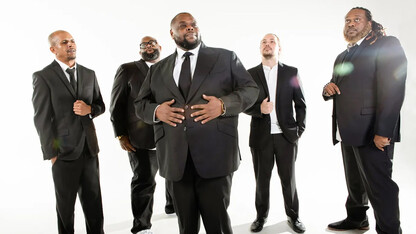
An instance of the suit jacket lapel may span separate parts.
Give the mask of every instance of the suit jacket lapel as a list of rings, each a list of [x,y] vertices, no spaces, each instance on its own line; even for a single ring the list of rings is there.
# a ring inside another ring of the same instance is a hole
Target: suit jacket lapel
[[[52,67],[53,71],[57,74],[60,79],[64,84],[68,90],[74,98],[77,98],[75,91],[71,85],[68,79],[63,72],[61,66],[54,60],[52,63],[53,66]]]
[[[263,67],[262,63],[259,65],[258,65],[256,70],[257,72],[258,77],[263,87],[263,91],[264,89],[267,96],[267,98],[268,96],[270,100],[271,98],[269,92],[268,86],[267,83],[265,76]]]
[[[83,97],[80,95],[83,91],[83,88],[87,86],[85,85],[86,79],[85,81],[86,76],[85,69],[81,65],[77,64],[77,91],[78,89],[77,96],[77,100],[79,96],[80,97]]]
[[[339,56],[342,58],[341,63],[336,63],[342,66],[342,63],[346,62],[354,64],[354,60],[358,57],[369,44],[369,41],[365,39],[364,39],[352,55],[349,61],[344,61],[344,60],[347,55],[347,50],[345,51],[344,52],[343,56]],[[347,75],[337,75],[335,78],[336,84],[338,85]]]
[[[360,55],[365,48],[369,45],[369,40],[364,39],[360,45],[358,47],[354,53],[351,58],[351,61],[354,61],[355,58]]]
[[[278,65],[278,72],[276,84],[276,96],[274,102],[275,100],[276,115],[278,111],[278,105],[279,96],[281,92],[280,91],[280,87],[282,87],[278,84],[281,82],[285,82],[283,81],[287,78],[286,71],[286,70],[283,64],[279,62]]]
[[[160,74],[164,75],[161,78],[168,88],[180,102],[185,103],[185,100],[180,91],[177,85],[174,80],[173,75],[173,71],[177,54],[177,52],[176,52],[172,54],[166,59],[167,66],[160,66],[161,70]]]
[[[214,66],[216,61],[217,61],[218,54],[214,54],[213,51],[208,48],[202,43],[198,54],[197,64],[196,65],[189,93],[187,99],[187,101],[191,99],[195,94]]]
[[[147,65],[143,59],[142,59],[138,61],[135,61],[135,64],[143,75],[145,77],[146,77],[148,70],[149,69]]]

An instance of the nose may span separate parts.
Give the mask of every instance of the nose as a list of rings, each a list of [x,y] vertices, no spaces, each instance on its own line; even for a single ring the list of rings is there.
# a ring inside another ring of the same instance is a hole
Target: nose
[[[356,22],[352,21],[348,23],[348,27],[355,27],[355,23]]]
[[[193,31],[195,29],[190,25],[185,29],[188,31]]]

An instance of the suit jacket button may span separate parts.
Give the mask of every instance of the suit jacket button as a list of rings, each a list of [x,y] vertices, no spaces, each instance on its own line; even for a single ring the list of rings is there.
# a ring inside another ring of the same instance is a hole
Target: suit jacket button
[[[188,109],[189,106],[187,105],[185,105],[185,109]]]
[[[184,127],[184,131],[186,131],[186,127]]]

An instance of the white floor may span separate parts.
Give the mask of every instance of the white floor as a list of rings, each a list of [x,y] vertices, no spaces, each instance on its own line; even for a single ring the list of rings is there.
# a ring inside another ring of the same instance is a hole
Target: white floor
[[[323,233],[336,233],[326,229],[328,223],[343,219],[346,215],[344,205],[347,193],[345,186],[341,156],[339,146],[331,146],[329,134],[321,133],[319,141],[314,133],[318,128],[329,133],[329,126],[312,126],[306,131],[299,144],[299,152],[297,162],[297,184],[300,202],[300,217],[307,229],[306,233],[318,234]],[[0,180],[1,184],[0,215],[0,233],[5,234],[23,233],[42,234],[48,234],[57,233],[54,194],[49,161],[41,162],[40,152],[36,151],[33,155],[22,160],[16,159],[2,165]],[[99,139],[112,143],[102,144],[100,158],[101,181],[105,222],[105,233],[110,234],[128,234],[131,227],[132,220],[129,189],[131,176],[131,171],[126,153],[120,150],[117,141],[108,135],[108,139]],[[234,175],[229,213],[235,234],[250,234],[249,228],[256,215],[254,205],[254,195],[255,185],[250,152],[248,146],[248,137],[247,116],[242,114],[240,124],[240,144],[242,159],[240,168]],[[410,149],[411,142],[403,142],[396,146],[393,177],[400,187],[400,198],[402,229],[406,233],[416,233],[413,217],[416,204],[415,178],[416,178],[414,155]],[[265,227],[261,233],[267,234],[278,233],[293,233],[287,224],[284,210],[279,178],[274,170],[271,189],[271,207],[269,217]],[[177,216],[164,214],[164,180],[157,175],[158,184],[155,194],[154,214],[152,220],[153,225],[152,229],[155,234],[174,234],[178,232]],[[82,209],[77,201],[76,210],[76,234],[86,233]],[[375,234],[375,224],[372,209],[368,213],[371,228],[366,234]],[[30,137],[36,140],[36,133],[29,132]],[[202,223],[200,233],[205,233]],[[345,233],[364,233],[362,232],[341,232]],[[98,136],[106,136],[101,134],[98,129]],[[103,123],[107,124],[104,118]]]

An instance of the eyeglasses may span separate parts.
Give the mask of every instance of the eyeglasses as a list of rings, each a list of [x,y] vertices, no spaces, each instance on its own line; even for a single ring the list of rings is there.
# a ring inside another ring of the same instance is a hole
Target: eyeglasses
[[[147,45],[149,45],[149,43],[152,47],[157,45],[157,41],[155,40],[151,40],[147,42],[142,42],[140,45],[140,49],[146,49]]]

